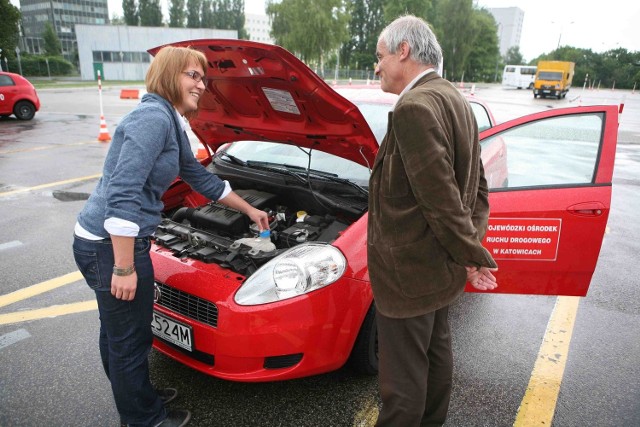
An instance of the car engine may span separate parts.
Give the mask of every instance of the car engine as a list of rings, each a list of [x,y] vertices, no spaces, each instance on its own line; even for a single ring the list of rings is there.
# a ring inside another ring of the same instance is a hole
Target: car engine
[[[337,208],[329,213],[326,204],[317,204],[315,208],[304,209],[294,203],[292,198],[263,191],[238,189],[236,193],[254,207],[265,211],[269,214],[270,228],[270,235],[266,244],[257,227],[245,214],[216,202],[211,202],[195,208],[183,207],[173,211],[170,216],[162,220],[154,235],[155,243],[172,251],[173,255],[179,258],[191,258],[207,263],[216,263],[235,272],[248,276],[255,272],[259,266],[272,259],[289,248],[305,242],[332,242],[354,221],[366,211],[366,200],[351,201],[347,216]]]

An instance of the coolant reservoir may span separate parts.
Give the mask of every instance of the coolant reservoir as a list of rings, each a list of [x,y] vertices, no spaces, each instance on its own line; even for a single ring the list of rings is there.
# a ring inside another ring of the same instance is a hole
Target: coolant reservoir
[[[275,244],[271,241],[270,236],[270,230],[264,230],[256,237],[252,237],[239,239],[234,242],[230,247],[232,249],[236,249],[242,244],[251,247],[250,254],[255,254],[260,251],[266,253],[271,252],[276,250]]]

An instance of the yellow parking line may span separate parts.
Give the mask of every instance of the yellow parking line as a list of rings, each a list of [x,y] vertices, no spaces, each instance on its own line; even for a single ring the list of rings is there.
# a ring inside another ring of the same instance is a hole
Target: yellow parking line
[[[54,182],[52,183],[44,184],[32,187],[29,187],[0,193],[0,197],[2,197],[14,194],[32,191],[63,185],[76,182],[98,178],[102,176],[102,173],[93,175]]]
[[[529,383],[515,420],[514,427],[542,426],[550,426],[552,422],[565,367],[580,297],[573,297],[561,296],[557,298],[555,306],[547,327]]]
[[[5,295],[0,296],[0,307],[2,307],[31,297],[51,290],[77,281],[82,279],[83,277],[79,271],[77,271],[28,287]]]
[[[0,155],[12,154],[24,152],[29,152],[45,150],[58,148],[63,147],[83,145],[95,144],[95,141],[90,142],[80,142],[63,144],[47,145],[48,146],[33,147],[24,149],[20,149],[3,151],[0,150]]]
[[[77,313],[95,310],[97,309],[97,301],[93,300],[62,305],[58,305],[45,308],[18,312],[0,315],[0,325],[7,325],[32,320],[56,317],[62,315]]]

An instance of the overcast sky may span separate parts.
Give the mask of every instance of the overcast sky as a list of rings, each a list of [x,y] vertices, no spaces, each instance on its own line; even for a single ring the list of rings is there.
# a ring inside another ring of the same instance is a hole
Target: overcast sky
[[[527,61],[556,48],[560,37],[560,44],[590,49],[596,53],[620,47],[633,51],[640,51],[640,2],[627,0],[609,0],[599,3],[579,1],[547,0],[474,0],[480,6],[489,7],[517,7],[525,11],[520,47],[521,52]],[[245,0],[245,9],[247,13],[264,13],[264,0]],[[114,14],[122,15],[121,0],[108,0],[110,17]],[[168,20],[168,0],[160,0],[163,7],[163,14]],[[12,4],[19,5],[19,0],[11,0]]]

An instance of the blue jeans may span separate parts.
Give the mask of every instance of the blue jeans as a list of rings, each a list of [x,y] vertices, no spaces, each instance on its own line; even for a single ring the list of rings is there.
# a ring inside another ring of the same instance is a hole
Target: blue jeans
[[[99,347],[104,369],[110,381],[117,408],[122,421],[130,426],[143,427],[154,426],[166,418],[166,410],[150,381],[148,360],[153,338],[151,326],[153,308],[154,276],[153,268],[149,254],[150,246],[150,238],[136,238],[134,248],[134,261],[138,279],[135,297],[132,301],[117,300],[111,293],[111,281],[114,257],[111,239],[93,241],[74,236],[73,250],[76,263],[90,288],[95,291],[99,311],[100,323]]]

